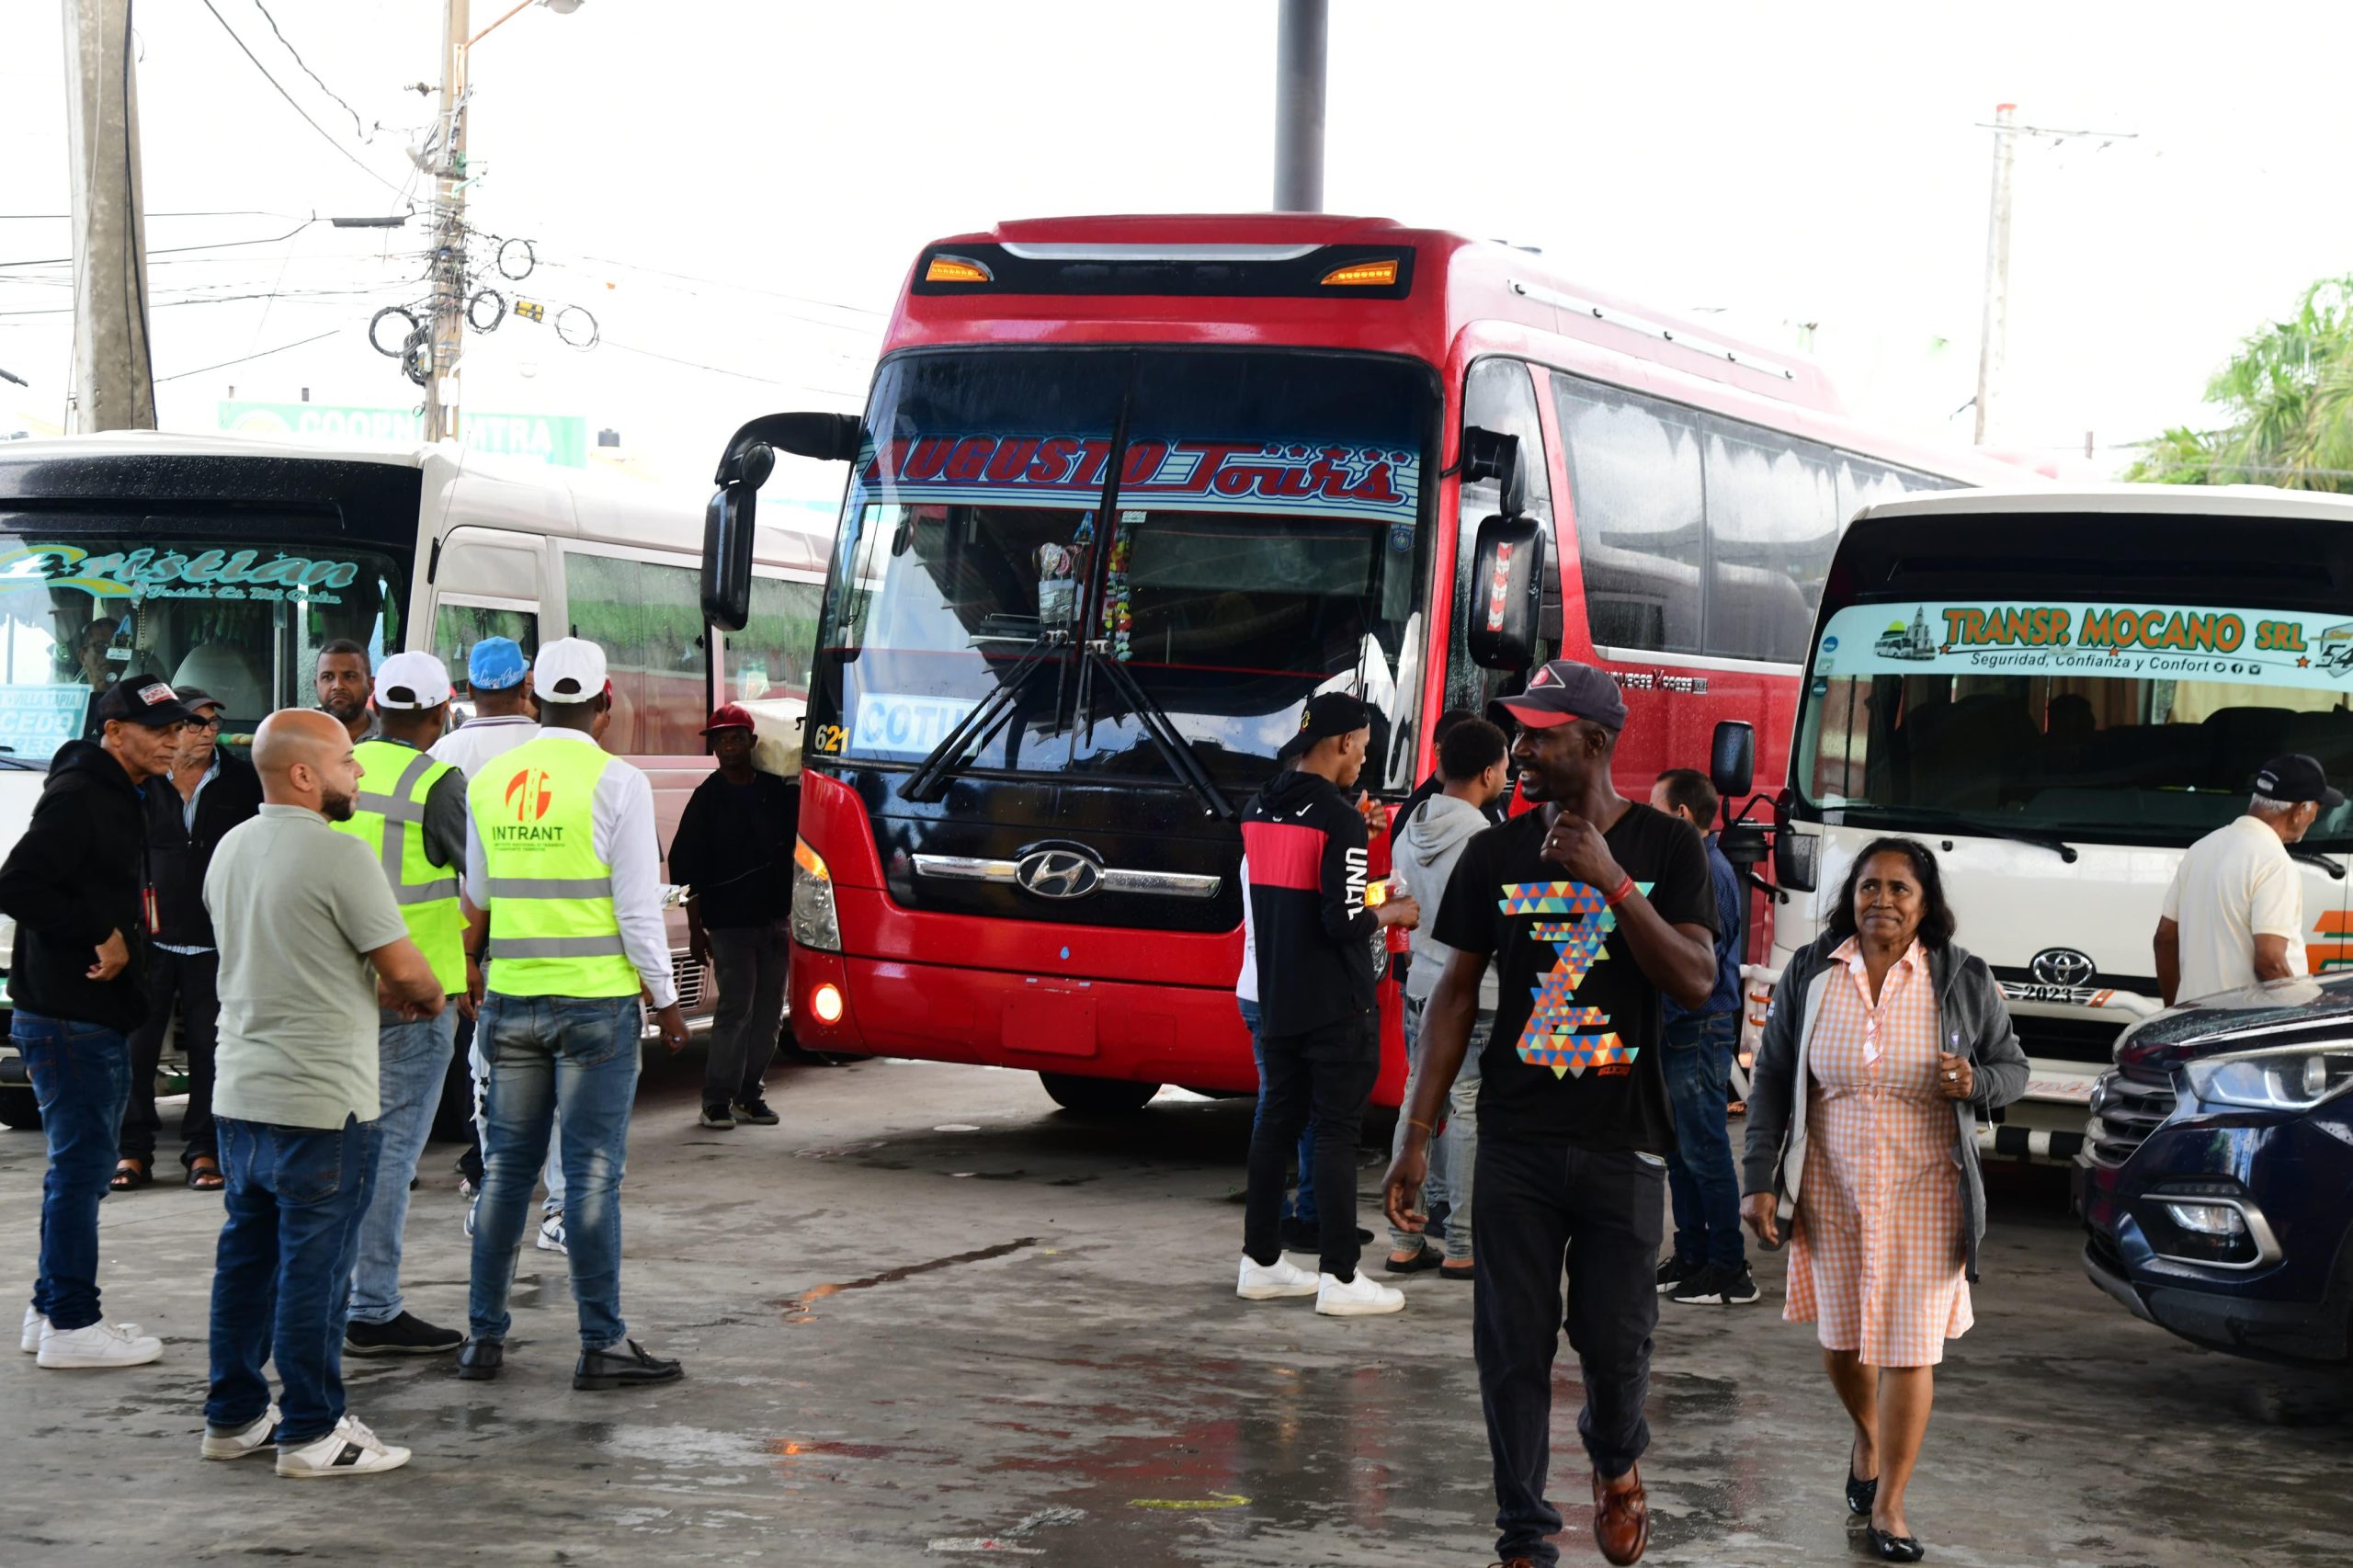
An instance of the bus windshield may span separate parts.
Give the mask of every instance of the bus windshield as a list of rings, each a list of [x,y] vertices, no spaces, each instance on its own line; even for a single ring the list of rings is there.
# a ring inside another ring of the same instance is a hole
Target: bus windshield
[[[2353,775],[2353,620],[2300,611],[2081,599],[1905,601],[1848,605],[1826,618],[1802,699],[1792,781],[1802,801],[1830,821],[1942,827],[2108,842],[2183,846],[2243,812],[2261,765],[2286,752],[2313,755],[2335,779]],[[2325,813],[2305,842],[2314,847],[2353,847],[2352,807]]]
[[[241,528],[225,537],[201,526],[174,531],[168,518],[142,517],[136,529],[60,528],[54,517],[0,510],[0,753],[18,761],[45,762],[63,744],[89,733],[93,699],[113,681],[147,676],[201,689],[224,704],[224,728],[247,733],[275,708],[308,705],[316,652],[328,642],[348,638],[370,649],[371,660],[398,643],[405,573],[388,554],[289,533],[281,544]]]
[[[1122,667],[1216,781],[1246,789],[1266,778],[1305,698],[1321,689],[1359,690],[1381,714],[1374,745],[1412,720],[1428,550],[1422,455],[1436,426],[1436,381],[1425,366],[1369,355],[1128,349],[915,352],[884,365],[866,420],[870,438],[853,472],[822,628],[813,752],[862,761],[918,762],[1033,653],[1047,651],[1015,692],[1009,719],[971,761],[977,769],[1168,777],[1170,767],[1121,686],[1080,654],[1088,646]],[[1116,498],[1104,513],[1107,479],[1117,470]]]

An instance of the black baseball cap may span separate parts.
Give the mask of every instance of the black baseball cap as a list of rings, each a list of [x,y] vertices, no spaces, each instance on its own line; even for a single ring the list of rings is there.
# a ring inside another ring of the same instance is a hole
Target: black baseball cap
[[[1534,728],[1551,728],[1583,718],[1616,733],[1624,728],[1627,713],[1620,691],[1613,677],[1600,668],[1566,659],[1552,661],[1536,671],[1523,692],[1500,699],[1498,705],[1520,724]]]
[[[1359,699],[1342,692],[1328,692],[1313,697],[1303,706],[1297,733],[1278,750],[1278,760],[1288,762],[1296,759],[1320,740],[1345,735],[1370,726],[1374,710]]]
[[[2268,799],[2287,803],[2317,802],[2325,809],[2334,809],[2345,803],[2346,796],[2339,790],[2329,786],[2323,767],[2312,756],[2302,754],[2288,754],[2271,759],[2256,774],[2255,791]]]
[[[153,728],[181,724],[194,717],[174,688],[161,679],[149,676],[121,680],[108,688],[97,702],[96,716],[99,722],[120,721]]]

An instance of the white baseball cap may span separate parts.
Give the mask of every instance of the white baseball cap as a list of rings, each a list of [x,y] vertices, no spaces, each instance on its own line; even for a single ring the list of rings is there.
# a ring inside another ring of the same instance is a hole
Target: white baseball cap
[[[604,693],[608,679],[605,652],[595,642],[582,638],[563,638],[542,644],[533,662],[535,691],[541,701],[563,704],[585,702]]]
[[[374,701],[379,710],[426,710],[450,701],[454,690],[446,667],[437,656],[426,652],[402,652],[388,657],[374,674]]]

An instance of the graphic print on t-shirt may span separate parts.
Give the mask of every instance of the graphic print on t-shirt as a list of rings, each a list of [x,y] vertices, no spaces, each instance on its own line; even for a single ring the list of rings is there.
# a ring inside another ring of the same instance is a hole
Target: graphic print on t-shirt
[[[1506,916],[1572,916],[1566,920],[1539,919],[1530,931],[1535,939],[1552,945],[1559,955],[1554,965],[1532,992],[1534,1006],[1515,1050],[1521,1060],[1532,1065],[1552,1068],[1555,1076],[1582,1075],[1589,1067],[1621,1073],[1630,1069],[1640,1051],[1608,1028],[1611,1017],[1600,1008],[1576,1006],[1574,996],[1593,966],[1608,957],[1604,944],[1617,922],[1599,890],[1576,881],[1505,884],[1500,906]],[[1653,884],[1642,883],[1639,890],[1647,896]]]

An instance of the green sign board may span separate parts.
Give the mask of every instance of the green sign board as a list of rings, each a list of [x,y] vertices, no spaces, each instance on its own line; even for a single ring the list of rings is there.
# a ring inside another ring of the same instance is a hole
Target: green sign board
[[[421,417],[415,410],[222,399],[219,405],[220,428],[240,434],[279,438],[348,438],[400,442],[422,439]],[[571,468],[586,467],[587,436],[585,418],[575,415],[478,413],[468,410],[460,418],[463,444],[473,451]]]

